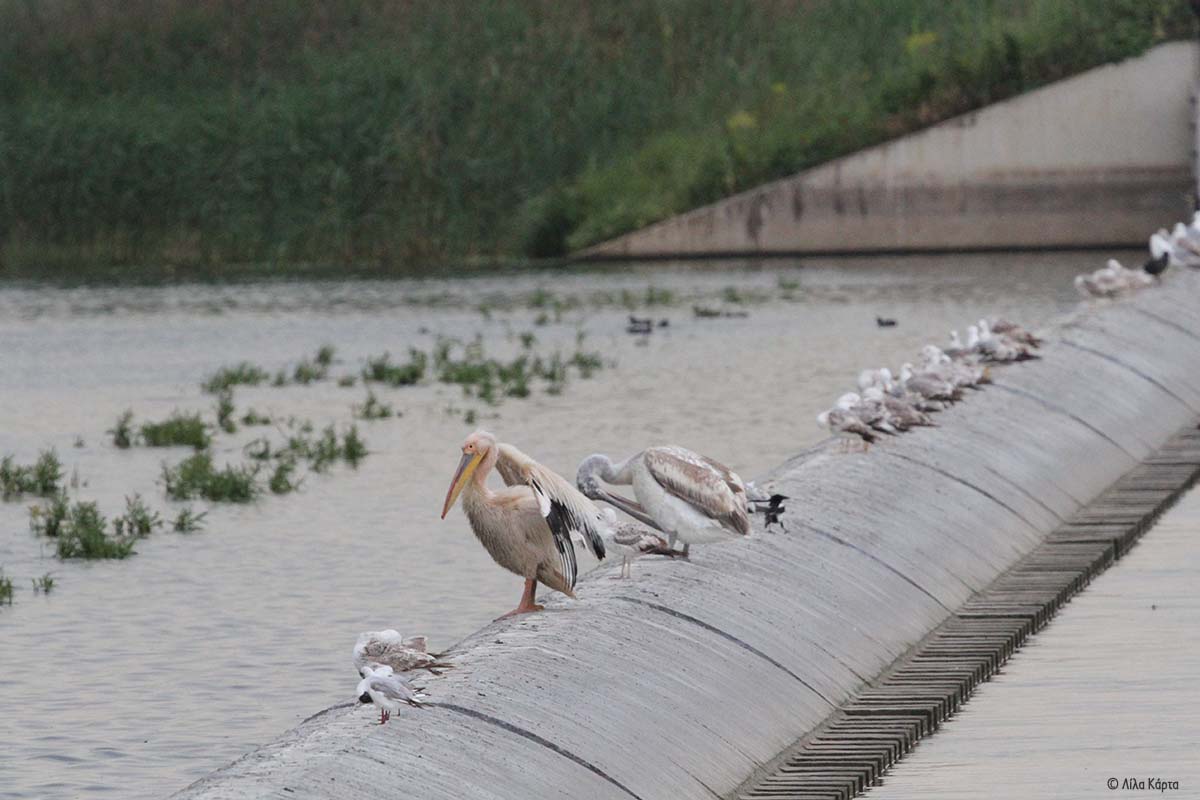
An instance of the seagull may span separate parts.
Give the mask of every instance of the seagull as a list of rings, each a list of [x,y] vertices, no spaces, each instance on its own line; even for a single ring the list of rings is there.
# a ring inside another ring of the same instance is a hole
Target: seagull
[[[638,523],[616,520],[612,509],[604,509],[612,515],[610,533],[605,538],[607,548],[613,555],[621,559],[621,571],[619,577],[623,579],[631,577],[633,561],[643,555],[650,554],[665,554],[675,555],[666,539],[653,530]]]
[[[836,407],[853,414],[875,431],[891,435],[895,435],[900,432],[899,428],[891,423],[886,410],[881,403],[867,402],[857,393],[850,392],[842,395],[836,403]]]
[[[524,578],[526,584],[519,605],[503,617],[544,610],[534,601],[538,582],[573,598],[577,574],[577,562],[572,536],[577,534],[598,560],[606,557],[602,536],[609,524],[599,508],[567,481],[511,445],[499,442],[487,431],[477,431],[468,436],[461,448],[462,456],[447,493],[441,515],[443,520],[461,494],[464,510],[475,535],[497,564]],[[508,486],[497,492],[487,487],[487,477],[495,468]]]
[[[887,394],[877,387],[870,387],[863,392],[863,398],[864,402],[878,403],[885,411],[891,424],[899,430],[906,430],[911,427],[922,426],[930,427],[935,425],[931,418],[926,414],[907,401]]]
[[[900,383],[906,391],[912,392],[927,399],[945,402],[953,402],[961,399],[961,391],[952,384],[933,375],[921,373],[914,373],[912,363],[906,363],[901,366]]]
[[[391,667],[384,665],[369,665],[364,668],[365,672],[355,691],[361,703],[373,702],[380,710],[380,724],[386,723],[391,715],[398,712],[402,704],[420,707],[425,696],[402,676],[396,675]]]
[[[394,628],[381,631],[365,632],[359,635],[353,650],[353,662],[362,677],[366,676],[365,670],[369,664],[385,665],[397,672],[406,672],[417,669],[423,669],[435,674],[440,674],[441,670],[453,668],[453,664],[441,660],[426,651],[426,638],[421,636],[404,639]]]
[[[1003,318],[997,318],[993,320],[984,319],[980,321],[981,326],[985,325],[991,333],[1005,336],[1017,342],[1036,348],[1042,344],[1042,339],[1018,324]]]
[[[817,416],[817,422],[828,429],[845,443],[856,437],[862,442],[862,448],[865,452],[871,443],[876,442],[878,438],[869,426],[854,414],[837,406],[823,412]]]

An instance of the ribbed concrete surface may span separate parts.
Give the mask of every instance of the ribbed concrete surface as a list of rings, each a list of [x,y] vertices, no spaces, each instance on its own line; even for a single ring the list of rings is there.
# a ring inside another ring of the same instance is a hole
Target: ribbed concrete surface
[[[545,613],[493,624],[462,641],[453,652],[459,669],[424,682],[437,707],[404,712],[382,727],[371,709],[347,705],[325,710],[285,736],[183,791],[182,798],[514,798],[518,797],[665,798],[724,796],[793,742],[1061,524],[1200,412],[1200,275],[1176,272],[1164,286],[1112,305],[1086,309],[1051,332],[1042,360],[997,370],[997,384],[938,417],[940,427],[900,437],[862,454],[843,455],[833,447],[793,460],[773,474],[778,489],[791,496],[787,533],[757,533],[746,541],[699,549],[691,564],[644,558],[631,581],[609,580],[609,569],[581,581],[578,602],[551,600]],[[860,365],[847,365],[848,382]]]

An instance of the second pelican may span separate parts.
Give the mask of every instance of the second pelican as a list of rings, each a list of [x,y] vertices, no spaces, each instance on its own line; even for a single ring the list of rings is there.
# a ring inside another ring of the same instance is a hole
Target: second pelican
[[[750,527],[746,487],[739,476],[723,464],[678,446],[668,445],[649,448],[616,465],[603,454],[591,455],[581,463],[577,473],[577,484],[588,497],[610,503],[633,517],[666,533],[672,547],[677,539],[684,543],[683,553],[687,553],[690,544],[714,542],[749,535]],[[636,502],[606,491],[600,482],[632,486]]]

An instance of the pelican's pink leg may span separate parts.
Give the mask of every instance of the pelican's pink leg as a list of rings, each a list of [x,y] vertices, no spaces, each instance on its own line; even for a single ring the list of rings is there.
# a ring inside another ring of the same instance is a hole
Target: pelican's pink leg
[[[380,725],[384,724],[388,721],[389,717],[388,713],[385,709],[381,708],[380,711]]]
[[[518,607],[500,617],[501,619],[522,614],[545,610],[544,606],[534,603],[537,583],[536,579],[526,579],[524,591],[520,603]]]

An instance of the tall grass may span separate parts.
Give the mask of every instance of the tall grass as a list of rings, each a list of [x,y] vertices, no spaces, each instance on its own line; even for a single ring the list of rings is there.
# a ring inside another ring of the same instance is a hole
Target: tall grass
[[[1096,64],[1136,54],[1165,38],[1189,35],[1195,26],[1186,0],[716,0],[536,2],[365,0],[269,0],[253,8],[211,0],[0,0],[0,264],[10,273],[76,263],[198,265],[224,261],[404,263],[506,253],[557,254]]]

